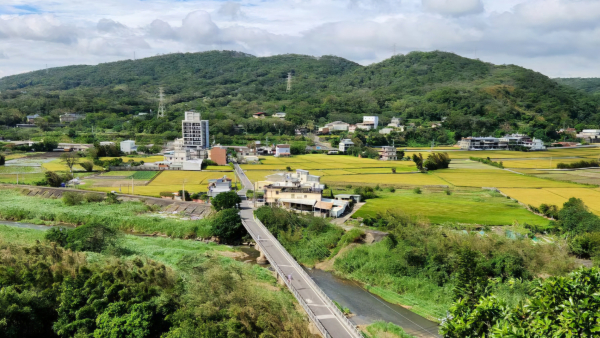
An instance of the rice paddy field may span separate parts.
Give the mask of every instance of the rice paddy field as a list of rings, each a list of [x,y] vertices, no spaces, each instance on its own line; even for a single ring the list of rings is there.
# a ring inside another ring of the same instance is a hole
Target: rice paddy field
[[[136,162],[144,161],[146,163],[152,163],[164,160],[164,156],[160,156],[156,155],[157,156],[149,156],[145,157],[141,156],[132,156],[134,157],[124,156],[120,158],[122,158],[124,162],[129,162],[127,161],[132,160]],[[117,157],[101,157],[103,158],[99,158],[104,161],[116,158]]]
[[[390,174],[365,174],[343,175],[339,175],[325,176],[321,178],[321,182],[331,185],[337,186],[350,184],[353,185],[374,185],[378,184],[384,186],[394,186],[398,187],[407,186],[443,186],[448,185],[448,183],[434,174]]]
[[[548,224],[547,220],[530,212],[524,207],[512,200],[508,199],[496,192],[478,189],[464,189],[454,190],[451,195],[447,195],[445,191],[431,191],[424,189],[420,195],[410,190],[398,190],[394,192],[378,192],[378,198],[370,200],[352,216],[353,218],[364,217],[376,217],[378,213],[383,213],[388,210],[396,211],[413,216],[425,217],[435,224],[452,223],[463,223],[485,225],[510,225],[516,222],[520,224],[525,223],[539,225]]]
[[[439,170],[434,172],[433,175],[439,178],[448,184],[460,187],[485,187],[508,188],[577,188],[582,186],[573,183],[547,180],[541,178],[524,175],[520,175],[506,170],[488,169],[483,170],[477,169],[451,169],[447,170]]]
[[[598,189],[586,188],[551,188],[535,189],[514,188],[510,189],[501,189],[501,191],[512,198],[516,199],[522,203],[538,207],[542,204],[556,205],[560,207],[572,197],[580,198],[590,210],[596,214],[600,215],[600,192]]]
[[[220,178],[226,176],[235,180],[235,175],[219,172],[195,171],[162,171],[147,185],[135,186],[133,190],[133,194],[147,196],[158,197],[161,192],[167,191],[172,192],[181,190],[185,183],[185,189],[191,192],[207,192],[208,180]],[[106,187],[90,186],[92,187],[84,186],[85,189],[100,191],[111,191],[115,190],[115,186]],[[130,185],[124,185],[121,189],[121,193],[131,193]],[[135,172],[138,173],[146,173],[144,172]]]
[[[456,159],[468,159],[469,157],[490,158],[495,160],[510,159],[522,159],[559,158],[579,157],[580,158],[598,158],[600,155],[600,148],[566,148],[562,149],[558,148],[545,151],[530,152],[508,151],[471,151],[449,150],[447,151],[451,158]],[[412,156],[412,154],[419,153],[426,157],[430,150],[415,151],[409,149],[405,152],[405,156]]]
[[[406,172],[415,171],[416,167],[412,161],[400,161],[388,162],[364,158],[359,158],[351,156],[337,155],[310,154],[312,155],[299,155],[287,158],[265,157],[260,159],[262,164],[256,165],[241,165],[242,169],[247,170],[285,170],[289,166],[292,170],[301,169],[309,170],[350,169],[375,168],[388,168],[388,172],[392,170],[390,168],[395,167],[398,172],[402,171]]]

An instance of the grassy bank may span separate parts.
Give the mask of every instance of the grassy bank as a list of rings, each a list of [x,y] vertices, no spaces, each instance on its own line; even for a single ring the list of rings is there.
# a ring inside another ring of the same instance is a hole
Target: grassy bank
[[[140,202],[124,202],[119,204],[93,203],[85,203],[73,206],[67,206],[60,200],[25,196],[16,190],[6,189],[1,191],[0,198],[0,218],[6,220],[21,221],[39,224],[51,224],[64,223],[76,225],[87,224],[104,224],[123,231],[150,234],[162,234],[177,238],[211,237],[209,220],[182,220],[161,215],[155,214],[152,208]]]

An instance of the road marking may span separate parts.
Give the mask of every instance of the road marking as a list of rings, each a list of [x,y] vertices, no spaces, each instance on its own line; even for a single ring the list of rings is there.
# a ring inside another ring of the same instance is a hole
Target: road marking
[[[320,320],[323,319],[337,319],[337,316],[333,315],[319,315],[321,316],[316,316],[316,318]]]

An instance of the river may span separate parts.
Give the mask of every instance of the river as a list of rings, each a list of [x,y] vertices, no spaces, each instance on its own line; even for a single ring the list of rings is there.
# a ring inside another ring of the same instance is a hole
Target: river
[[[441,337],[438,333],[438,324],[408,310],[399,305],[390,303],[364,289],[360,285],[353,281],[340,278],[327,271],[315,269],[306,269],[307,273],[326,294],[341,305],[349,309],[354,316],[349,319],[357,325],[367,325],[377,321],[390,322],[402,327],[406,332],[417,337]],[[0,221],[1,225],[46,231],[52,226],[39,225],[7,221]],[[253,264],[259,256],[259,252],[252,247],[244,246],[239,248],[249,256],[241,260]],[[66,227],[74,227],[69,225],[60,225]]]

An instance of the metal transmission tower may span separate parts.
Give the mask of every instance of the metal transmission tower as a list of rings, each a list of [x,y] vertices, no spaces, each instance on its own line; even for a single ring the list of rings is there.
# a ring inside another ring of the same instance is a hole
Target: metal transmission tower
[[[165,116],[164,97],[164,92],[162,87],[160,87],[159,90],[159,105],[157,114],[157,118],[161,118]]]
[[[287,85],[287,90],[288,92],[291,91],[292,85],[292,73],[290,72],[288,72]]]

